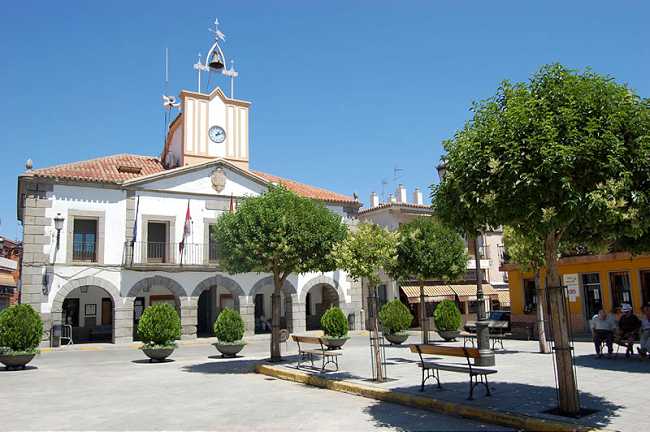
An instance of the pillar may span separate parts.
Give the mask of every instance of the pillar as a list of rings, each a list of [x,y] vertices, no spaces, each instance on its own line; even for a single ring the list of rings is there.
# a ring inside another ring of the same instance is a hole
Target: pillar
[[[134,331],[133,327],[134,317],[133,306],[135,297],[129,297],[125,299],[125,304],[121,305],[115,305],[113,329],[114,337],[113,343],[118,344],[129,343],[133,342],[133,333]]]
[[[291,294],[291,314],[292,320],[291,333],[295,334],[302,333],[306,331],[306,312],[305,303],[301,302],[298,294]]]
[[[254,308],[254,304],[251,296],[239,296],[239,311],[240,315],[244,322],[245,326],[245,336],[250,336],[254,335],[255,331]]]
[[[180,297],[181,338],[183,340],[196,339],[197,335],[198,311],[198,295],[193,297]]]

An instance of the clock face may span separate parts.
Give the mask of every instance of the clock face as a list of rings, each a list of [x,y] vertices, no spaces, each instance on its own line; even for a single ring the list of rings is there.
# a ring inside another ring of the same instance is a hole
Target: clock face
[[[209,136],[210,140],[216,143],[221,143],[225,140],[226,136],[224,129],[218,126],[212,126],[209,130]]]

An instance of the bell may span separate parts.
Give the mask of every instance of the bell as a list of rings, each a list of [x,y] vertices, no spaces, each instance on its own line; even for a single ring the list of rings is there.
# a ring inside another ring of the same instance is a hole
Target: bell
[[[224,68],[224,62],[221,56],[218,51],[213,51],[212,54],[211,58],[208,64],[208,67],[213,70],[218,71]]]

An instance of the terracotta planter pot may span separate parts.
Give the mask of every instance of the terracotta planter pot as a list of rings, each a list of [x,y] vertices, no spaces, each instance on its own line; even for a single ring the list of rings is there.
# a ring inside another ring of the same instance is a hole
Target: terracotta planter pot
[[[438,330],[437,332],[440,336],[442,338],[446,341],[448,342],[450,341],[454,341],[460,334],[461,333],[457,330],[442,331]]]
[[[400,345],[408,339],[409,335],[408,333],[399,333],[391,334],[385,333],[384,336],[390,343],[396,345]]]
[[[14,369],[25,369],[26,365],[34,358],[35,354],[26,354],[10,355],[0,355],[0,362],[5,366],[7,370]]]
[[[323,342],[328,348],[330,350],[340,349],[345,343],[349,338],[350,337],[335,338],[323,337]]]
[[[238,343],[233,343],[223,344],[218,342],[213,344],[216,348],[222,355],[222,356],[226,358],[231,357],[235,357],[243,349],[246,344],[244,342]]]
[[[149,357],[150,361],[151,362],[155,361],[159,362],[163,361],[168,357],[174,352],[175,348],[143,348],[142,350],[147,357]]]

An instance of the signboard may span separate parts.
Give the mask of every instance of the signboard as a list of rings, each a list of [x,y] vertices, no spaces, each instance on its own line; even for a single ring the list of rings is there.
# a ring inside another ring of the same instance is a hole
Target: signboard
[[[578,274],[564,274],[563,277],[563,284],[566,288],[568,297],[570,302],[576,302],[579,295],[579,279]]]

